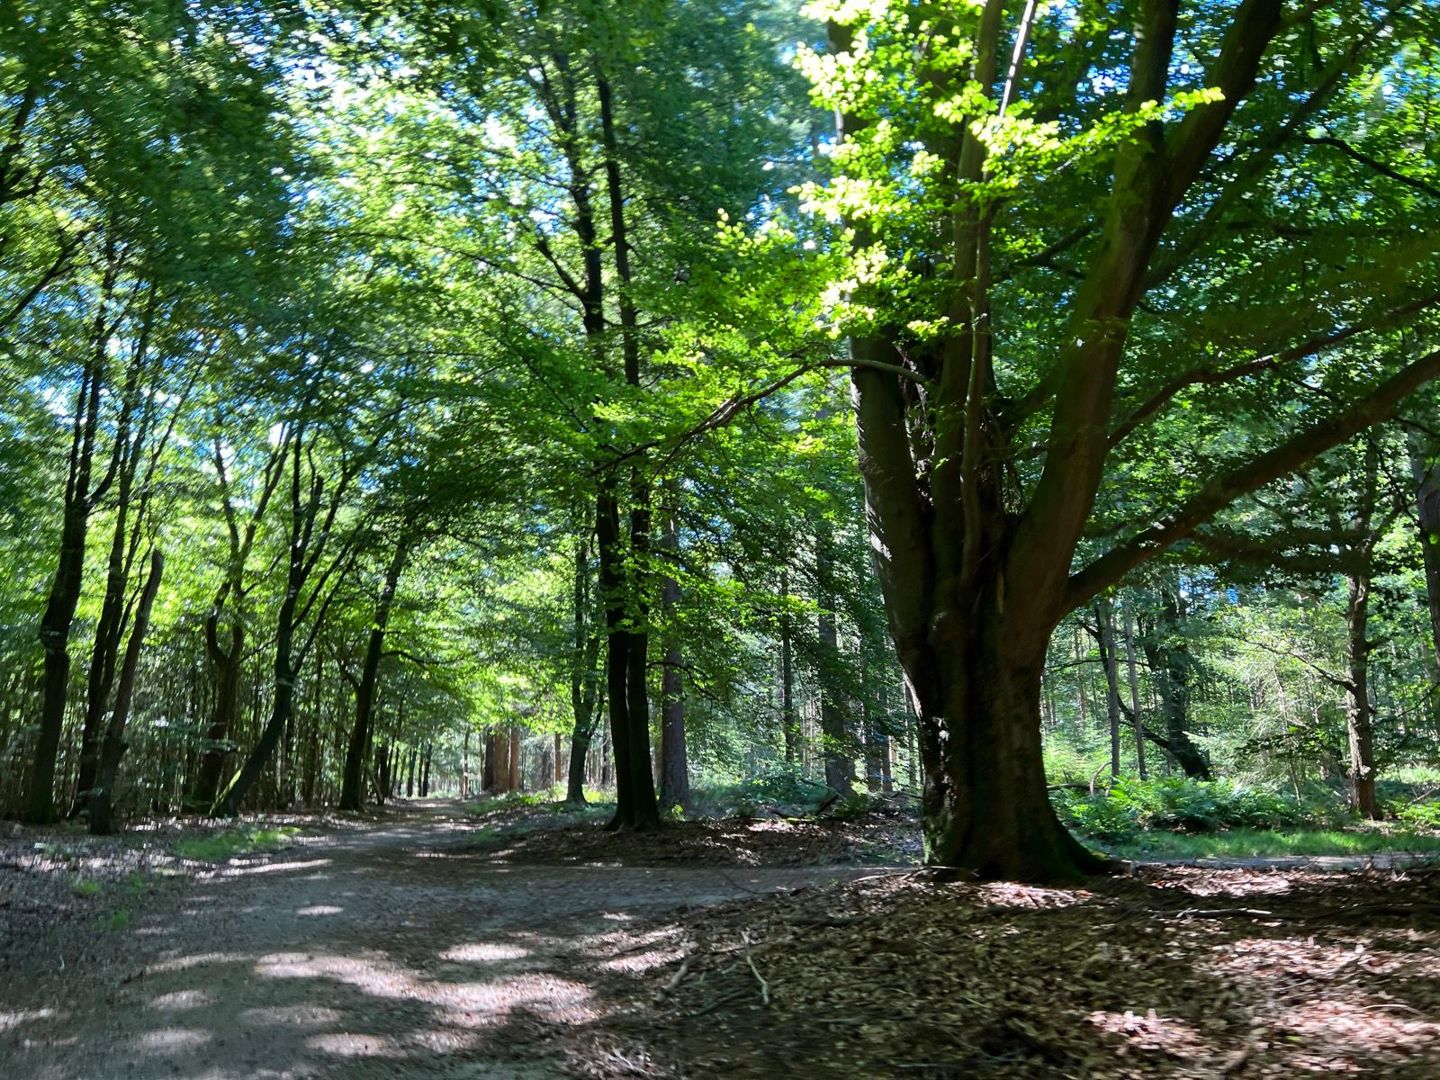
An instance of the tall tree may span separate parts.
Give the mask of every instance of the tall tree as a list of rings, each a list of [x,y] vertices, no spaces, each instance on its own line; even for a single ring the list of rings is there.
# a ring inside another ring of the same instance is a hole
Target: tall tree
[[[1384,418],[1440,372],[1440,352],[1394,359],[1377,371],[1327,364],[1326,396],[1297,402],[1256,438],[1220,455],[1205,485],[1132,487],[1146,456],[1187,430],[1171,423],[1181,401],[1222,412],[1259,387],[1294,379],[1299,361],[1342,357],[1351,338],[1412,321],[1434,304],[1434,245],[1401,228],[1378,228],[1361,258],[1334,275],[1326,233],[1337,203],[1358,217],[1372,194],[1397,213],[1418,196],[1404,176],[1356,172],[1304,135],[1322,120],[1340,127],[1349,94],[1423,38],[1436,13],[1422,4],[1375,10],[1356,3],[1337,13],[1258,0],[1186,12],[1170,0],[1143,0],[1117,14],[1028,7],[1017,20],[1003,0],[973,6],[812,4],[830,23],[830,57],[809,60],[821,94],[842,120],[835,178],[811,203],[851,225],[854,249],[836,290],[852,305],[838,314],[849,331],[860,453],[892,633],[923,728],[926,861],[991,876],[1038,879],[1072,876],[1103,865],[1062,829],[1046,797],[1038,713],[1046,642],[1060,620],[1226,508]],[[1257,216],[1250,200],[1281,159],[1311,161],[1316,197],[1274,196]],[[1323,318],[1309,322],[1275,287],[1301,279],[1326,292]],[[1170,327],[1225,314],[1231,330],[1205,328],[1217,359],[1190,358],[1205,341],[1180,342]],[[1285,250],[1271,241],[1282,215],[1303,223],[1309,242]],[[1286,310],[1250,335],[1233,331],[1240,312]],[[1177,286],[1194,273],[1219,275],[1203,293]],[[1048,77],[1051,69],[1111,72],[1088,80]],[[1233,259],[1240,236],[1264,245],[1249,258]],[[1069,183],[1049,180],[1062,161],[1071,163]],[[1129,483],[1129,498],[1113,505],[1109,493]]]

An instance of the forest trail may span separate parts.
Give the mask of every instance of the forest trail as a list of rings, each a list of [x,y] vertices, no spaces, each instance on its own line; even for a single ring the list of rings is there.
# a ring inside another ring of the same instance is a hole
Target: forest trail
[[[663,938],[639,936],[626,927],[690,907],[876,873],[874,867],[639,867],[506,865],[505,852],[451,801],[433,800],[391,808],[372,822],[330,825],[271,855],[242,857],[136,898],[128,926],[96,931],[94,924],[47,927],[31,941],[7,943],[0,1003],[0,1071],[11,1078],[182,1077],[199,1079],[323,1077],[545,1077],[566,1075],[553,1038],[606,1014],[605,986],[673,958]]]

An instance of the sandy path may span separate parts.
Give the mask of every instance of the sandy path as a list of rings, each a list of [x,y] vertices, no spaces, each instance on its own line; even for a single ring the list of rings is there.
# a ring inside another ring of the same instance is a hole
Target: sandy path
[[[632,973],[679,955],[662,930],[639,936],[633,928],[681,908],[870,873],[860,867],[743,869],[711,867],[508,866],[492,851],[477,851],[473,827],[447,803],[408,808],[363,829],[323,831],[273,856],[241,859],[137,901],[129,928],[85,933],[85,953],[64,963],[65,937],[24,950],[0,991],[0,1075],[10,1078],[187,1077],[194,1078],[547,1077],[568,1075],[555,1035],[580,1035],[611,1008],[605,991]]]

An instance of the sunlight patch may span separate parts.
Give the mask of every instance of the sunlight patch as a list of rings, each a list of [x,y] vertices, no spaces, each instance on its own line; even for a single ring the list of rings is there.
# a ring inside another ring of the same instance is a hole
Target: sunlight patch
[[[175,958],[147,966],[146,974],[161,974],[178,972],[204,965],[241,962],[250,958],[241,953],[229,953],[213,952]]]
[[[678,948],[656,949],[638,953],[633,953],[603,962],[599,965],[603,970],[628,973],[639,973],[677,961],[685,955],[685,949]]]
[[[337,1010],[326,1007],[303,1004],[288,1006],[257,1007],[245,1010],[239,1016],[246,1024],[260,1024],[290,1026],[316,1026],[338,1023],[343,1019],[343,1015]]]
[[[211,1038],[209,1032],[182,1028],[164,1028],[144,1034],[136,1042],[140,1049],[153,1053],[177,1053],[197,1048],[209,1042]]]
[[[37,1010],[0,1011],[0,1032],[8,1031],[22,1024],[53,1018],[59,1015],[54,1009],[48,1008],[35,1009]]]
[[[315,1035],[306,1041],[309,1047],[334,1056],[347,1057],[393,1057],[400,1056],[401,1052],[387,1036],[341,1033]]]
[[[440,954],[441,959],[459,962],[490,962],[522,959],[530,955],[530,950],[515,946],[476,942],[457,945]]]
[[[307,907],[297,909],[296,914],[300,916],[322,916],[339,914],[343,912],[344,908],[332,905],[314,905]]]
[[[205,990],[189,989],[159,995],[150,1001],[149,1007],[154,1009],[172,1011],[191,1009],[210,1004],[213,1000],[212,995]]]

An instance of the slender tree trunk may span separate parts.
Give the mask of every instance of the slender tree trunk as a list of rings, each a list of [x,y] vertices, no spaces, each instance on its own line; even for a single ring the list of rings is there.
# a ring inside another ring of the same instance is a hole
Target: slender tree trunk
[[[408,539],[402,535],[387,567],[372,622],[360,681],[356,693],[356,715],[350,734],[344,768],[339,809],[353,811],[363,810],[363,775],[364,753],[369,738],[380,667],[388,624],[398,584],[408,556],[409,546]]]
[[[416,747],[409,747],[407,774],[405,784],[405,796],[408,800],[414,797],[415,789],[417,754]]]
[[[1369,569],[1348,577],[1347,632],[1347,656],[1348,666],[1346,719],[1349,760],[1350,801],[1353,810],[1367,818],[1378,819],[1381,815],[1376,795],[1376,773],[1373,748],[1373,710],[1370,693],[1368,657],[1371,647],[1368,637],[1368,611],[1371,588]]]
[[[1112,778],[1118,778],[1121,770],[1120,709],[1120,696],[1118,674],[1118,663],[1112,613],[1108,599],[1101,598],[1096,605],[1098,635],[1107,688],[1107,713],[1109,724],[1110,756],[1110,769]]]
[[[460,787],[460,796],[467,799],[470,793],[469,788],[470,783],[469,776],[469,752],[471,736],[471,729],[467,727],[464,734],[462,749]]]
[[[520,791],[523,787],[523,778],[521,768],[521,756],[522,742],[520,733],[517,728],[512,727],[508,734],[508,763],[506,771],[507,791]]]
[[[661,702],[661,766],[660,807],[663,812],[687,808],[689,800],[688,764],[685,727],[685,709],[682,668],[683,660],[675,621],[681,597],[679,584],[673,574],[664,579],[662,585],[662,618],[668,635],[662,671]],[[666,556],[673,561],[678,559],[678,513],[673,504],[668,509],[664,542]],[[672,483],[666,488],[673,501],[677,494]]]
[[[820,696],[821,726],[827,786],[845,796],[853,795],[854,758],[849,754],[850,740],[846,711],[838,684],[842,677],[842,665],[835,614],[836,597],[827,538],[822,537],[817,548],[817,580],[820,591],[820,609],[817,626],[820,656]]]
[[[126,749],[124,738],[134,692],[139,657],[148,628],[153,605],[163,575],[163,557],[157,548],[152,552],[149,572],[136,608],[135,620],[122,662],[111,715],[104,737],[96,772],[93,796],[89,803],[89,829],[92,834],[101,835],[112,831],[113,796],[121,759]]]
[[[148,425],[148,416],[142,419],[132,443],[131,430],[139,402],[141,377],[149,332],[149,316],[126,378],[118,424],[111,451],[110,471],[116,478],[115,516],[106,568],[106,586],[95,634],[88,676],[86,709],[82,730],[76,798],[69,814],[73,817],[84,811],[96,782],[102,732],[127,618],[126,601],[134,554],[142,523],[137,520],[133,540],[130,525],[133,488]]]
[[[1420,436],[1412,432],[1409,437],[1409,453],[1416,494],[1420,542],[1425,576],[1432,649],[1432,686],[1430,694],[1433,714],[1440,717],[1440,462],[1431,461]]]
[[[1165,721],[1165,733],[1163,737],[1147,732],[1148,737],[1162,747],[1189,778],[1208,781],[1212,778],[1209,764],[1204,754],[1191,738],[1189,727],[1189,705],[1193,667],[1185,642],[1183,625],[1184,609],[1178,587],[1167,585],[1163,590],[1158,617],[1148,633],[1142,632],[1140,643],[1151,671],[1152,680],[1159,694],[1161,711]]]
[[[789,581],[788,567],[782,570],[781,593],[785,606],[781,618],[781,719],[784,737],[786,765],[794,769],[800,765],[800,740],[799,721],[796,709],[793,643],[793,624],[789,606]]]
[[[1132,722],[1134,730],[1138,774],[1141,781],[1148,779],[1145,752],[1145,740],[1139,702],[1139,681],[1137,675],[1137,668],[1134,627],[1133,596],[1128,599],[1124,606],[1124,628],[1127,662],[1128,680]]]
[[[39,729],[29,781],[24,819],[34,825],[56,821],[54,779],[67,702],[70,670],[69,637],[83,583],[84,559],[90,515],[100,493],[90,490],[109,338],[108,314],[119,270],[113,244],[108,244],[105,276],[94,324],[92,350],[83,372],[76,401],[63,506],[59,555],[38,632],[43,652],[43,690]]]

